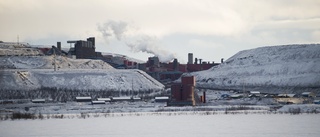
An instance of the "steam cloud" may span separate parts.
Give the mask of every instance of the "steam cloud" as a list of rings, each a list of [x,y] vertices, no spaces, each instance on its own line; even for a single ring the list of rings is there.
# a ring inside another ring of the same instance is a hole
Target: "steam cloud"
[[[102,25],[98,25],[98,29],[106,39],[107,39],[112,36],[114,35],[117,39],[117,40],[121,41],[124,34],[127,31],[128,25],[126,22],[118,21],[120,22],[113,21],[109,21],[105,23],[101,26]]]
[[[105,39],[107,40],[112,37],[116,37],[116,39],[123,42],[134,52],[143,52],[151,54],[158,57],[161,62],[168,62],[174,59],[175,55],[174,54],[162,49],[160,49],[160,46],[157,38],[155,37],[149,36],[145,34],[137,34],[134,36],[130,36],[130,37],[126,34],[129,30],[134,28],[130,27],[128,23],[120,21],[116,22],[116,21],[111,20],[101,25],[98,25],[98,31],[101,32]]]

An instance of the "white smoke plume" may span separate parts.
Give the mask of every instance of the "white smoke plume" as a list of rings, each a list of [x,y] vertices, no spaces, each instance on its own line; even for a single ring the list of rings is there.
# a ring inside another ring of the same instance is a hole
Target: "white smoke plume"
[[[107,22],[102,25],[98,25],[98,29],[106,39],[107,39],[112,36],[114,35],[119,41],[121,41],[124,34],[127,30],[128,26],[129,25],[125,22],[120,21],[118,22],[112,20]]]
[[[141,36],[136,40],[132,42],[126,42],[126,45],[130,47],[133,52],[139,52],[139,51],[148,53],[153,54],[153,55],[158,57],[161,62],[168,62],[172,61],[175,57],[175,55],[174,54],[169,52],[165,50],[160,49],[158,43],[159,43],[156,37],[152,37],[145,35]]]
[[[102,25],[98,25],[98,31],[101,32],[105,39],[107,40],[112,37],[114,37],[118,40],[123,42],[134,52],[143,52],[151,54],[158,57],[161,63],[162,62],[167,62],[171,61],[175,58],[174,54],[160,48],[159,42],[157,38],[154,35],[154,37],[144,34],[138,34],[138,32],[133,36],[128,35],[127,32],[131,29],[135,29],[128,24],[128,23],[120,21],[115,21],[111,20],[111,21],[106,22]]]

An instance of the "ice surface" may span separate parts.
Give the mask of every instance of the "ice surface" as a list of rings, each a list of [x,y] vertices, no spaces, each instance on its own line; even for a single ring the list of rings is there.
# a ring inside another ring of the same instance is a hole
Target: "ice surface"
[[[56,136],[63,137],[88,137],[86,136],[95,137],[105,136],[120,137],[126,136],[135,137],[198,137],[196,136],[203,137],[253,137],[300,137],[304,136],[309,137],[319,137],[320,135],[319,125],[320,119],[319,115],[313,114],[293,115],[281,114],[261,115],[263,114],[237,115],[180,115],[178,113],[175,115],[153,115],[104,117],[81,119],[76,118],[72,119],[60,119],[38,120],[30,120],[0,121],[0,130],[1,136],[19,137],[24,136],[29,137],[33,136],[52,137]]]

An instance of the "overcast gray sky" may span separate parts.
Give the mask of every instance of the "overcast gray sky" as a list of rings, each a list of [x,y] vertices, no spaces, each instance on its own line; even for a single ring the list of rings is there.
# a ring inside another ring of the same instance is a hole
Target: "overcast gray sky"
[[[64,47],[70,47],[65,41],[72,40],[85,39],[92,36],[96,38],[96,46],[98,51],[124,54],[142,60],[146,60],[152,53],[158,55],[164,60],[173,57],[178,58],[180,62],[187,63],[187,53],[194,53],[194,57],[202,58],[202,60],[220,62],[221,57],[227,59],[239,51],[258,47],[276,45],[310,43],[320,43],[320,0],[0,0],[0,40],[5,41],[16,41],[19,34],[19,41],[27,42],[31,44],[38,45],[44,44],[49,45],[55,45],[57,41],[61,41]]]

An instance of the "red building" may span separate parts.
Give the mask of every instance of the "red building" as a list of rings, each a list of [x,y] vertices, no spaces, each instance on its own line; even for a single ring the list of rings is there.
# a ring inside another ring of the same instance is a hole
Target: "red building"
[[[164,84],[171,83],[171,82],[180,78],[183,73],[199,71],[210,69],[212,67],[216,65],[220,65],[217,63],[211,63],[202,61],[202,59],[195,59],[195,62],[193,62],[193,57],[192,53],[189,53],[189,58],[188,64],[180,64],[177,59],[174,59],[173,62],[166,63],[162,63],[160,62],[158,57],[149,57],[147,62],[143,64],[139,64],[139,69],[144,71],[148,73],[151,76]]]
[[[196,105],[195,96],[195,78],[194,76],[191,76],[187,77],[182,77],[182,83],[178,83],[171,85],[171,101],[169,102],[168,103],[169,106],[187,106],[189,105],[194,106]]]

